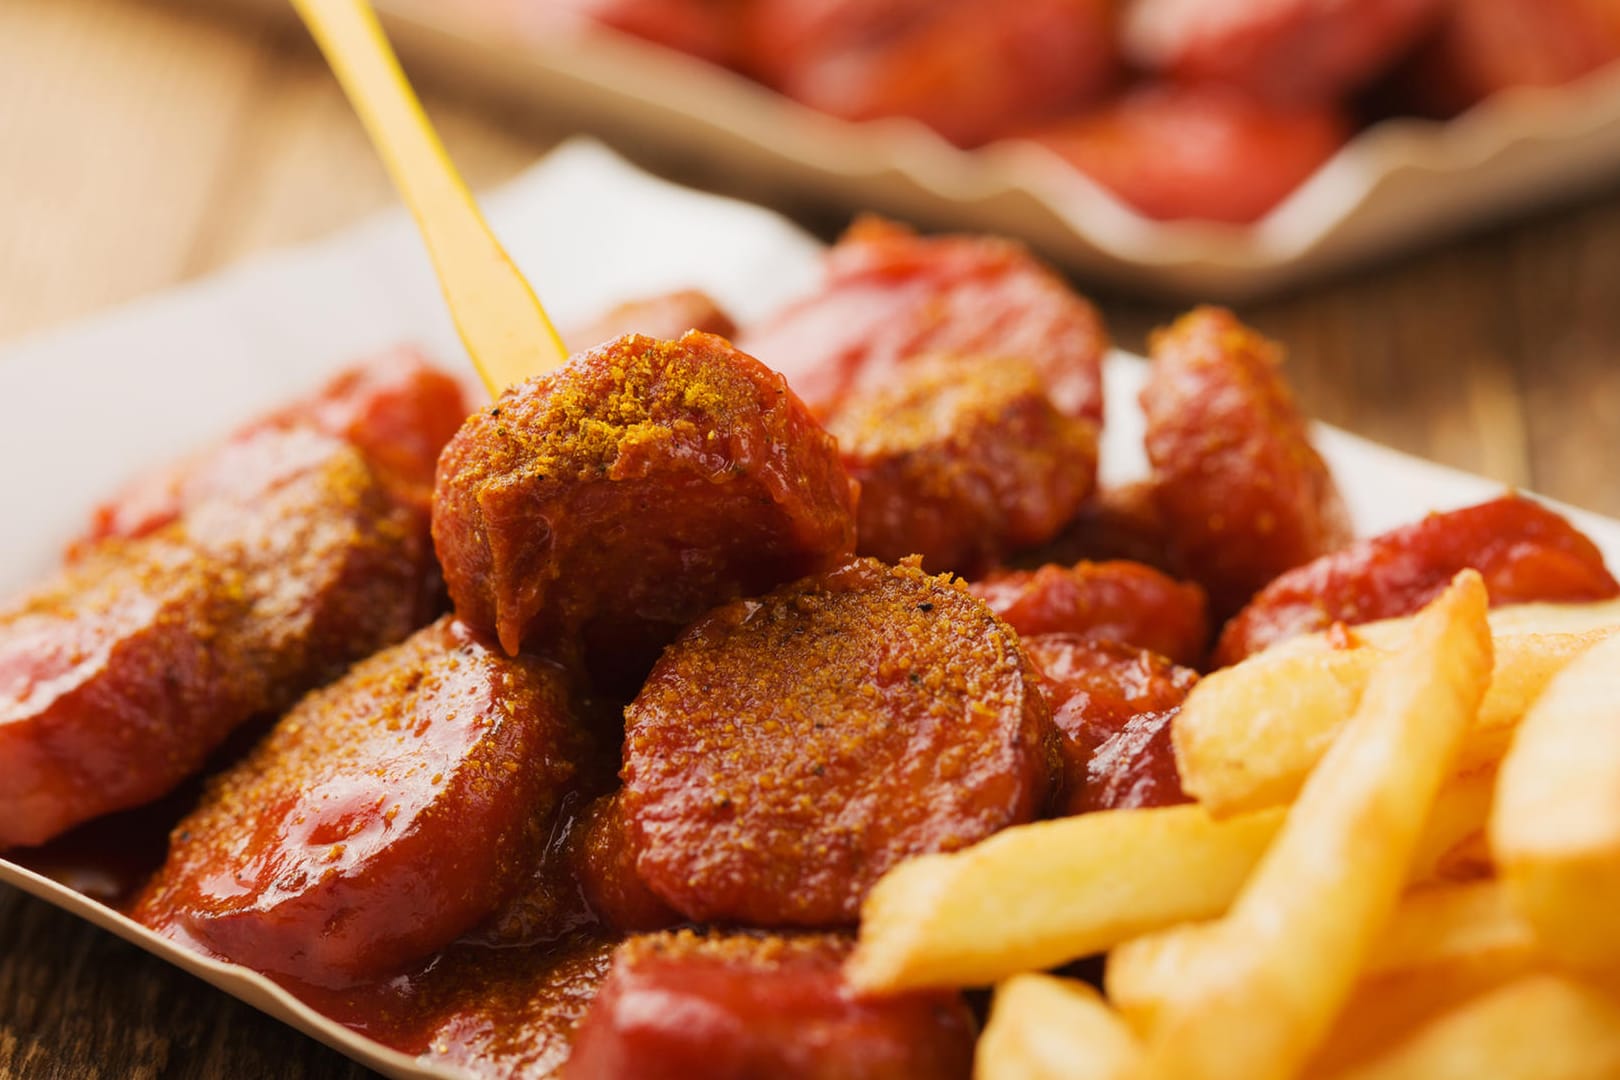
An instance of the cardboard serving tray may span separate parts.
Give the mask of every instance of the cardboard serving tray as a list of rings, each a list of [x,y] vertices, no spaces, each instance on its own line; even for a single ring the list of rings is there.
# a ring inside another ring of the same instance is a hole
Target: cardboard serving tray
[[[1384,122],[1360,134],[1272,214],[1250,227],[1191,222],[1165,223],[1143,218],[1039,145],[1009,141],[971,152],[953,146],[919,123],[901,118],[853,124],[813,111],[728,70],[607,28],[547,23],[543,5],[499,0],[375,0],[409,67],[498,94],[611,135],[617,141],[688,156],[742,180],[740,189],[781,192],[899,216],[927,225],[1016,235],[1084,278],[1181,298],[1241,300],[1595,188],[1620,176],[1620,64],[1567,87],[1504,92],[1447,124],[1414,119]],[[239,6],[287,12],[285,0],[230,0]]]
[[[80,527],[91,504],[133,474],[204,444],[367,352],[401,341],[417,342],[459,374],[469,370],[440,302],[436,285],[408,217],[392,213],[320,243],[243,264],[210,279],[0,350],[0,547],[0,596],[25,587],[55,566],[62,543]],[[757,208],[673,187],[636,171],[594,143],[568,144],[485,201],[497,229],[560,323],[576,322],[617,300],[687,285],[708,290],[745,322],[815,283],[819,246],[785,221]],[[390,1051],[325,1019],[258,974],[185,951],[58,881],[0,859],[0,879],[107,929],[387,1075],[418,1077],[455,1075],[444,1067]],[[1362,533],[1378,531],[1435,509],[1467,504],[1498,493],[1499,485],[1395,453],[1325,426],[1318,433]],[[1116,354],[1107,365],[1108,422],[1103,449],[1104,475],[1115,482],[1142,474],[1142,420],[1134,402],[1145,371],[1139,360]],[[1620,523],[1571,511],[1613,562],[1620,565]]]

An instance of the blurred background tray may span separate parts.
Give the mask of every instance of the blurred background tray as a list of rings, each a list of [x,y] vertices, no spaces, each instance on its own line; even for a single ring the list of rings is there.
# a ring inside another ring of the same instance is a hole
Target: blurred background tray
[[[434,0],[377,0],[385,21],[412,69],[507,98],[589,128],[630,150],[643,145],[697,159],[735,179],[734,192],[758,185],[854,210],[877,209],[929,227],[987,230],[1016,235],[1085,279],[1169,297],[1243,300],[1596,188],[1620,175],[1620,64],[1563,87],[1507,90],[1449,122],[1397,118],[1362,132],[1293,195],[1253,227],[1153,221],[1132,211],[1055,156],[1032,143],[1003,142],[975,151],[960,150],[917,122],[901,119],[849,123],[809,109],[726,69],[600,26],[541,34],[504,26],[476,5]],[[284,0],[226,0],[238,6],[286,11]]]

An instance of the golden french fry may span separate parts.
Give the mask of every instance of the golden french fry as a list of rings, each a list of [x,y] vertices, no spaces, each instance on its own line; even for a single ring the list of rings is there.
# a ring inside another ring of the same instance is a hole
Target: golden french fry
[[[1281,824],[1282,808],[1215,821],[1195,805],[1147,810],[1108,811],[1011,828],[963,852],[910,859],[879,881],[864,905],[860,942],[848,971],[857,986],[869,991],[986,985],[1020,972],[1040,970],[1098,952],[1147,932],[1224,914]],[[1425,827],[1413,862],[1412,881],[1429,883],[1469,869],[1458,857],[1467,841],[1485,828],[1495,774],[1485,771],[1453,780],[1443,789]]]
[[[1368,955],[1364,973],[1365,978],[1431,969],[1489,954],[1535,952],[1538,946],[1531,926],[1523,919],[1498,881],[1483,881],[1468,884],[1431,886],[1407,894]]]
[[[1491,990],[1546,968],[1546,956],[1532,950],[1509,948],[1457,956],[1445,962],[1414,969],[1389,972],[1361,981],[1322,1044],[1318,1047],[1303,1075],[1310,1077],[1329,1074],[1372,1059],[1404,1039],[1433,1018]]]
[[[1364,985],[1391,976],[1415,980],[1434,979],[1444,969],[1477,964],[1485,959],[1514,963],[1519,971],[1539,955],[1536,938],[1529,924],[1517,913],[1498,881],[1423,887],[1405,895],[1366,956],[1361,976]],[[1200,967],[1224,960],[1215,922],[1182,927],[1126,942],[1108,956],[1105,984],[1109,999],[1137,1030],[1150,1031],[1163,1011],[1219,974],[1197,972]]]
[[[982,1080],[1127,1080],[1139,1063],[1141,1049],[1123,1021],[1110,1010],[1093,988],[1084,983],[1042,975],[1020,975],[1001,984],[995,992],[990,1018],[976,1049],[975,1076]]]
[[[1436,1017],[1373,1058],[1342,1072],[1322,1074],[1336,1080],[1595,1080],[1620,1076],[1620,1003],[1602,991],[1556,975],[1540,974],[1522,978],[1470,1000]]]
[[[1190,983],[1163,1008],[1147,1045],[1143,1076],[1193,1080],[1282,1080],[1295,1075],[1324,1037],[1351,993],[1368,953],[1395,906],[1425,822],[1484,695],[1492,667],[1484,585],[1477,572],[1464,571],[1446,592],[1414,620],[1410,642],[1378,667],[1354,715],[1306,783],[1280,832],[1225,919],[1211,926],[1202,959],[1185,974]]]
[[[1620,637],[1593,648],[1556,677],[1523,720],[1502,766],[1490,828],[1491,843],[1507,888],[1549,952],[1576,968],[1600,968],[1620,965]]]
[[[1389,655],[1391,628],[1411,625],[1402,621],[1352,631],[1357,643],[1335,647],[1325,638],[1279,647],[1207,676],[1196,686],[1173,722],[1172,739],[1184,789],[1218,817],[1288,803],[1354,710],[1372,674]],[[1493,680],[1459,759],[1458,770],[1473,770],[1501,759],[1519,719],[1558,672],[1597,643],[1610,637],[1618,627],[1604,626],[1545,633],[1516,630],[1496,636]],[[1559,613],[1565,625],[1579,625],[1565,608],[1545,604],[1535,607]],[[1615,618],[1612,604],[1583,605]],[[1524,626],[1526,617],[1520,614],[1513,625]]]
[[[846,970],[854,986],[871,991],[986,985],[1013,974],[1046,968],[1100,951],[1152,929],[1217,915],[1226,909],[1281,824],[1281,810],[1213,822],[1201,808],[1192,805],[1152,809],[1107,811],[1010,828],[962,852],[911,859],[883,876],[863,904],[859,944]]]
[[[1414,857],[1411,881],[1416,884],[1475,881],[1488,876],[1493,864],[1483,840],[1498,777],[1494,767],[1485,767],[1453,778],[1442,790],[1431,812]]]

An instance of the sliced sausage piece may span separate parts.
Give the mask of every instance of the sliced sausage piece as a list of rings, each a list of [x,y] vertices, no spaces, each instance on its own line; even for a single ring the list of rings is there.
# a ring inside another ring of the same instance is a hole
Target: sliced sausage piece
[[[730,64],[735,59],[737,30],[734,0],[547,0],[540,4],[516,0],[513,11],[497,13],[507,19],[500,28],[508,30],[513,20],[533,20],[537,31],[555,33],[578,29],[567,24],[569,20],[587,19],[625,33],[719,64]],[[550,26],[553,21],[565,23],[560,27]]]
[[[1019,554],[1010,564],[1023,569],[1037,569],[1047,564],[1122,560],[1144,564],[1172,576],[1183,577],[1166,521],[1157,506],[1153,485],[1145,480],[1099,488],[1056,538],[1047,544]]]
[[[1197,681],[1197,673],[1149,651],[1116,642],[1091,640],[1071,634],[1049,634],[1024,639],[1026,648],[1045,678],[1055,724],[1061,736],[1064,788],[1059,808],[1060,814],[1173,805],[1191,801],[1182,790],[1171,741],[1172,720]]]
[[[910,854],[958,849],[1037,814],[1049,789],[1053,732],[1037,677],[1010,629],[950,577],[928,577],[912,562],[893,568],[866,558],[751,600],[730,604],[694,624],[666,651],[626,714],[624,806],[640,849],[636,867],[643,882],[689,919],[767,926],[825,927],[854,924],[864,894],[882,873]]]
[[[700,1076],[712,1080],[824,1080],[947,1080],[971,1075],[975,1024],[959,993],[917,992],[878,999],[858,1000],[843,981],[842,965],[852,946],[847,938],[820,935],[794,938],[745,934],[705,936],[685,931],[632,938],[615,952],[609,975],[578,1029],[565,1074],[568,1080],[674,1080]]]
[[[1285,638],[1330,628],[1335,622],[1351,625],[1415,613],[1443,591],[1457,572],[1470,567],[1482,573],[1493,605],[1533,602],[1582,602],[1620,596],[1620,589],[1595,545],[1564,518],[1531,499],[1510,495],[1472,507],[1429,515],[1420,521],[1356,543],[1280,576],[1224,627],[1215,655],[1216,665],[1230,665]]]
[[[202,766],[209,753],[246,719],[285,708],[302,692],[335,676],[353,660],[405,636],[424,620],[432,557],[418,517],[390,497],[357,452],[345,442],[307,430],[265,433],[253,442],[282,473],[247,504],[221,498],[194,507],[183,520],[140,540],[103,542],[42,586],[0,610],[0,776],[0,847],[40,843],[82,821],[158,798]]]
[[[437,456],[471,410],[459,384],[409,348],[401,348],[341,371],[313,394],[249,423],[218,446],[138,478],[95,511],[89,529],[70,549],[76,557],[98,541],[112,537],[133,538],[151,533],[177,520],[188,508],[224,497],[246,505],[305,465],[298,456],[277,457],[290,446],[273,435],[306,427],[351,443],[395,496],[421,514],[425,526]]]
[[[1095,640],[1119,642],[1146,648],[1191,666],[1202,660],[1210,635],[1206,596],[1197,584],[1180,582],[1142,564],[1125,561],[1081,562],[1071,566],[1045,565],[1034,571],[1004,571],[968,585],[971,592],[985,602],[1023,637],[1064,632]]]
[[[1408,98],[1407,104],[1432,115],[1451,116],[1498,92],[1518,87],[1546,87],[1567,84],[1620,58],[1620,8],[1610,0],[1445,0],[1437,27],[1400,73],[1398,89]]]
[[[806,105],[851,121],[904,115],[920,121],[960,146],[976,146],[1040,117],[1054,115],[1099,95],[1119,75],[1113,0],[1028,0],[1014,4],[981,0],[756,0],[744,7],[744,66],[762,81]]]
[[[1125,49],[1137,65],[1188,82],[1216,81],[1234,85],[1280,104],[1333,101],[1344,97],[1393,64],[1432,23],[1444,0],[1232,0],[1214,5],[1203,0],[1135,0],[1127,9],[1123,34]]]
[[[1128,205],[1149,218],[1164,220],[1193,219],[1244,224],[1260,219],[1309,178],[1347,142],[1352,129],[1345,115],[1334,105],[1271,105],[1235,88],[1214,84],[1191,86],[1148,82],[1097,108],[1027,131],[1026,136],[1044,145]]]
[[[432,523],[435,542],[459,617],[497,636],[509,653],[536,647],[583,654],[594,670],[617,671],[621,680],[638,676],[680,628],[717,604],[838,564],[854,549],[854,494],[834,444],[778,376],[716,336],[693,332],[673,343],[632,335],[577,355],[564,368],[509,389],[494,405],[471,416],[441,457]]]
[[[919,237],[904,227],[874,218],[863,218],[827,253],[822,288],[744,333],[740,346],[786,376],[791,386],[820,417],[834,416],[852,396],[877,392],[894,384],[899,369],[919,357],[940,353],[1028,359],[1041,373],[1048,395],[1063,414],[1102,423],[1101,363],[1109,342],[1098,312],[1020,245],[1003,239],[972,236]]]
[[[1152,337],[1153,368],[1140,400],[1146,416],[1146,450],[1152,466],[1156,500],[1167,521],[1189,575],[1205,587],[1217,616],[1230,615],[1277,575],[1341,547],[1350,540],[1348,514],[1328,467],[1311,443],[1306,422],[1280,372],[1281,351],[1221,308],[1199,308]]]
[[[860,484],[857,550],[891,563],[918,553],[927,569],[980,573],[1014,550],[1047,542],[1075,515],[1094,482],[1097,457],[1097,426],[1059,413],[1045,392],[1038,370],[1026,362],[973,357],[937,357],[908,366],[891,389],[861,398],[829,422],[850,475]]]
[[[604,312],[591,322],[568,330],[564,335],[570,349],[582,350],[632,333],[672,341],[692,329],[728,338],[736,336],[736,325],[712,297],[693,288],[625,302]]]
[[[588,751],[585,733],[569,712],[566,682],[559,669],[539,659],[509,659],[449,616],[359,664],[344,679],[300,701],[248,758],[212,782],[198,808],[174,829],[168,861],[135,907],[134,917],[161,932],[247,966],[317,986],[334,986],[398,971],[457,937],[495,909],[519,887]]]
[[[405,975],[334,991],[299,986],[300,996],[324,1015],[386,1046],[440,1066],[495,1080],[555,1080],[566,1060],[574,1032],[606,976],[620,937],[585,929],[544,947],[488,947],[457,942]]]
[[[616,792],[595,799],[584,811],[571,834],[568,863],[585,901],[604,925],[618,932],[642,932],[665,929],[682,921],[681,917],[642,881],[635,867],[639,852],[625,814],[621,793]]]

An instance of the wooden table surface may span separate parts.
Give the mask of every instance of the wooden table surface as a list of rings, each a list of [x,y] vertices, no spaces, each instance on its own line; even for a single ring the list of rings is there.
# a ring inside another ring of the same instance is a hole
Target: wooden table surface
[[[283,22],[228,19],[138,0],[0,0],[0,341],[205,274],[251,251],[316,237],[392,201],[392,192],[342,99],[302,34]],[[1398,448],[1620,517],[1620,193],[1611,193],[1245,309],[1242,314],[1290,346],[1292,378],[1315,415]],[[364,1073],[347,1060],[107,935],[8,889],[0,888],[0,1077],[338,1077]],[[566,133],[526,111],[460,96],[453,86],[428,85],[424,93],[455,157],[476,187],[516,173]],[[1172,309],[1095,292],[1123,345],[1134,348]],[[779,206],[824,235],[844,220],[833,210]],[[718,182],[692,161],[652,161],[680,181]]]

